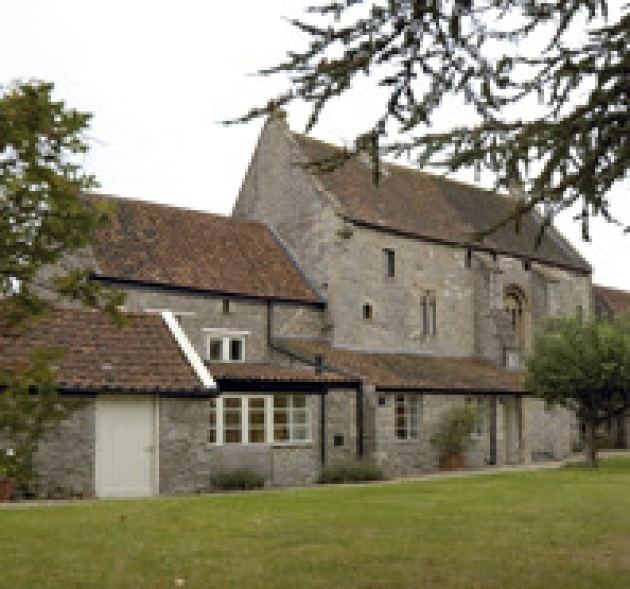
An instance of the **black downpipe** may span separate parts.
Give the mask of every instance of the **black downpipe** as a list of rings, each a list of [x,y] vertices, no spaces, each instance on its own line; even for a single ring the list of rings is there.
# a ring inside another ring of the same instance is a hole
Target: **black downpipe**
[[[357,444],[357,457],[360,461],[364,455],[364,440],[363,407],[364,398],[363,387],[359,386],[356,390],[356,408]]]
[[[320,463],[322,467],[326,465],[326,440],[327,442],[326,433],[326,391],[322,389],[322,393],[319,397],[320,399]]]
[[[490,427],[490,465],[497,465],[497,397],[493,395],[491,402]]]

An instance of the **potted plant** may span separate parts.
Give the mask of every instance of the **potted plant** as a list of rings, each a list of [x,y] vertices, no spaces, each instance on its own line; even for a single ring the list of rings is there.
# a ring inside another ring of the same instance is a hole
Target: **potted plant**
[[[15,453],[12,449],[8,449],[0,455],[0,502],[6,502],[11,499],[15,486],[15,479],[14,475],[15,469]]]
[[[473,435],[478,417],[476,410],[472,407],[466,405],[453,407],[443,413],[434,433],[430,440],[433,447],[437,450],[439,457],[439,467],[445,469],[456,469],[465,467],[465,451],[474,444]]]

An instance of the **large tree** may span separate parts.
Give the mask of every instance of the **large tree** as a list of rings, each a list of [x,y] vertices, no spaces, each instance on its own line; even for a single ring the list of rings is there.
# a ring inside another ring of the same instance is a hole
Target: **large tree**
[[[45,313],[49,306],[63,298],[106,310],[118,319],[117,306],[122,303],[122,294],[90,281],[90,270],[80,263],[82,250],[90,244],[98,227],[107,220],[108,211],[89,205],[81,196],[82,192],[95,186],[94,178],[83,171],[80,159],[88,148],[86,137],[91,115],[69,108],[63,101],[53,99],[53,85],[33,82],[0,87],[0,331],[16,330]],[[77,403],[58,396],[49,363],[60,352],[40,350],[30,363],[0,373],[0,438],[11,446],[8,453],[0,451],[0,467],[19,475],[24,483],[32,476],[32,458],[39,439],[48,428],[59,422]]]
[[[587,463],[591,466],[597,466],[597,431],[600,426],[621,415],[625,415],[630,407],[630,323],[627,318],[604,321],[595,319],[583,324],[578,318],[566,318],[553,321],[536,335],[533,355],[527,361],[526,387],[549,403],[561,405],[574,411],[585,429],[584,443]]]
[[[589,218],[596,214],[620,225],[611,213],[607,196],[612,186],[627,177],[630,161],[630,4],[611,2],[612,15],[608,15],[608,0],[349,0],[321,2],[308,9],[308,17],[290,21],[308,37],[303,48],[289,51],[284,61],[260,72],[264,75],[288,75],[288,85],[281,93],[232,122],[252,120],[293,102],[305,102],[312,108],[306,130],[310,130],[330,101],[352,91],[354,83],[365,76],[375,84],[371,102],[377,104],[374,119],[340,160],[366,150],[372,157],[375,180],[379,177],[379,155],[411,155],[419,166],[441,166],[452,172],[466,167],[489,172],[498,188],[523,194],[508,222],[544,202],[545,227],[559,211],[578,205],[585,240],[589,238]],[[431,124],[446,118],[454,123],[449,129],[436,131]],[[342,162],[323,162],[324,169]]]

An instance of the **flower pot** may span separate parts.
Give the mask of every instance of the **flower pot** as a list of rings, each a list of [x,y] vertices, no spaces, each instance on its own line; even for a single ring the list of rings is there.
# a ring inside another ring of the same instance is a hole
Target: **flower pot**
[[[14,489],[15,483],[15,479],[11,478],[4,478],[0,480],[0,502],[6,502],[10,501]]]
[[[447,470],[452,470],[464,468],[465,464],[465,460],[463,454],[452,454],[450,455],[445,455],[440,457],[439,462],[439,468]]]

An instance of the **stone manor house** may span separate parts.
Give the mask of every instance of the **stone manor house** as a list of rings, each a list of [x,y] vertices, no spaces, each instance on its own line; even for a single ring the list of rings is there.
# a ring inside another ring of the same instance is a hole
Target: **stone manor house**
[[[16,366],[37,346],[61,345],[67,350],[56,371],[62,393],[86,399],[74,416],[44,438],[36,458],[41,493],[107,497],[197,492],[208,487],[212,474],[244,466],[261,472],[270,485],[301,485],[316,482],[322,465],[361,459],[373,460],[389,475],[407,475],[437,468],[438,457],[429,440],[445,408],[470,403],[480,411],[474,445],[465,458],[470,466],[513,464],[563,458],[580,442],[576,418],[563,408],[549,407],[523,389],[521,368],[536,326],[546,316],[622,312],[630,307],[630,295],[605,288],[593,291],[590,267],[555,229],[547,232],[539,248],[533,247],[539,220],[528,216],[519,233],[507,226],[477,245],[468,246],[468,235],[505,216],[514,204],[510,198],[397,165],[386,165],[382,181],[376,186],[365,163],[355,158],[329,174],[315,174],[302,164],[335,156],[338,148],[291,132],[281,114],[267,120],[230,218],[102,195],[86,197],[114,202],[114,218],[91,249],[79,257],[92,267],[93,279],[125,290],[129,325],[120,328],[96,311],[60,306],[22,333],[0,335],[1,366]]]

